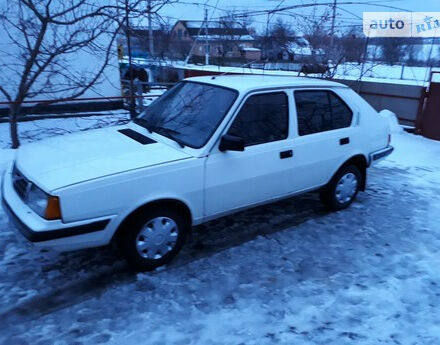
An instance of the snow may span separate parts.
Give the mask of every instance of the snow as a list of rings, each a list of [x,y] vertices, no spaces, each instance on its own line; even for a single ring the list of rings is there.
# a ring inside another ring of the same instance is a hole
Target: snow
[[[244,47],[242,48],[241,49],[241,50],[246,51],[260,51],[262,50],[258,48]]]
[[[0,212],[0,343],[11,344],[207,344],[438,344],[440,340],[440,267],[438,263],[438,251],[440,247],[440,226],[437,218],[440,213],[440,142],[406,133],[393,133],[392,140],[396,150],[391,156],[370,170],[368,188],[348,210],[326,214],[314,192],[214,221],[196,228],[184,250],[171,265],[150,273],[133,274],[110,249],[94,249],[62,254],[38,251],[25,245],[25,241],[11,228]],[[20,124],[21,132],[38,135],[25,141],[38,140],[55,133],[51,128],[61,128],[71,131],[81,130],[98,125],[97,119],[78,120],[68,119],[65,125],[57,120],[45,120]],[[0,123],[0,136],[6,148],[7,126]],[[11,150],[1,149],[0,156],[4,163],[10,158]],[[108,124],[117,123],[122,119],[121,114],[108,117]]]
[[[113,111],[96,112],[96,116],[87,116],[91,114],[84,113],[83,117],[58,118],[23,122],[18,122],[18,129],[21,142],[25,143],[43,139],[51,136],[67,134],[69,133],[103,127],[113,124],[121,124],[128,121],[129,117],[128,112],[124,110],[117,110]],[[0,150],[10,147],[9,125],[6,123],[0,123]],[[0,158],[0,162],[2,162],[3,156],[3,152],[10,152],[8,151],[1,151],[2,155]],[[50,114],[46,114],[45,116],[50,116]],[[159,90],[156,94],[160,94]],[[64,115],[69,116],[69,114]]]
[[[335,78],[339,79],[358,80],[361,75],[363,81],[397,83],[407,85],[426,86],[426,82],[429,78],[430,67],[423,67],[399,65],[387,65],[380,63],[368,62],[363,65],[355,63],[345,63],[338,65],[335,75]]]
[[[173,62],[173,66],[178,69],[186,69],[204,71],[210,71],[222,73],[232,73],[266,75],[273,75],[298,77],[298,71],[272,70],[267,70],[256,68],[252,68],[252,66],[234,67],[225,66],[205,65],[181,64],[178,62]],[[411,79],[401,79],[397,77],[395,71],[396,67],[401,69],[401,66],[381,66],[383,67],[380,72],[375,73],[370,71],[362,76],[362,81],[405,85],[426,86],[429,84],[425,81],[425,77],[422,77],[420,71],[417,76]],[[337,71],[333,77],[334,79],[349,80],[358,80],[361,73],[361,67],[359,64],[354,67],[351,63],[349,67],[346,68],[342,65],[338,67]],[[308,77],[321,77],[321,75],[317,75],[309,74]],[[428,73],[428,68],[421,67],[424,72]],[[369,66],[366,66],[364,71],[368,70]],[[391,70],[395,70],[392,74],[388,72]],[[374,67],[370,68],[374,71]]]
[[[433,39],[429,39],[429,43],[419,44],[403,45],[403,52],[400,54],[400,58],[403,60],[411,59],[419,61],[423,61],[438,60],[440,56],[440,44],[436,43]],[[382,47],[378,45],[368,45],[368,57],[371,59],[380,59],[382,56]]]
[[[363,81],[381,83],[395,84],[417,86],[428,86],[430,77],[430,68],[426,67],[394,65],[393,66],[375,62],[368,62],[363,65],[349,62],[339,64],[333,78],[343,80],[351,80],[356,81],[360,79]],[[205,71],[210,71],[219,73],[268,75],[291,76],[295,77],[298,76],[298,71],[283,70],[292,64],[285,63],[285,67],[271,67],[280,69],[264,69],[261,67],[266,66],[275,65],[272,63],[265,64],[261,63],[250,63],[237,67],[227,66],[186,64],[182,61],[176,61],[168,60],[160,61],[150,60],[143,58],[133,58],[133,63],[145,66],[153,65],[162,66],[169,66],[178,69]],[[440,81],[440,74],[438,73],[433,75],[433,81]],[[321,78],[321,74],[317,75],[309,74],[308,77],[316,77]],[[301,65],[294,63],[296,69]],[[122,62],[129,60],[125,57]],[[282,66],[282,64],[274,64],[280,66]]]
[[[385,109],[380,112],[380,114],[383,116],[388,119],[389,126],[391,133],[400,134],[402,134],[404,130],[399,124],[396,114],[389,110]]]
[[[296,42],[290,42],[287,44],[287,48],[291,53],[309,56],[313,55],[312,54],[312,50],[309,43],[307,42],[304,44],[300,44]]]
[[[188,20],[190,21],[185,21],[185,23],[186,27],[191,28],[199,29],[203,24],[204,26],[204,21]],[[208,29],[211,28],[221,28],[225,27],[224,23],[221,22],[223,21],[208,21]],[[242,28],[242,26],[238,23],[237,23],[232,22],[228,23],[228,28]]]
[[[203,31],[202,31],[200,35],[192,35],[191,37],[194,39],[201,41],[205,40],[213,41],[224,40],[226,36],[222,35],[205,35]],[[252,36],[248,35],[228,35],[226,39],[228,40],[235,41],[241,41],[239,42],[246,41],[253,41],[254,39]]]
[[[210,76],[192,77],[191,80],[197,82],[208,83],[230,88],[234,88],[242,93],[245,93],[251,90],[259,88],[293,87],[291,86],[304,87],[312,86],[317,87],[333,87],[341,85],[329,80],[303,77],[287,78],[285,76],[265,75],[252,75],[246,76],[246,82],[243,82],[244,78],[243,76],[233,75],[219,75],[214,77]]]

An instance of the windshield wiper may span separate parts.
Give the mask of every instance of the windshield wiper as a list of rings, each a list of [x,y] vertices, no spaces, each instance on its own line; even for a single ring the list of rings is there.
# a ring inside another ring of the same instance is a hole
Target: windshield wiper
[[[163,134],[167,137],[173,140],[178,143],[178,145],[182,148],[184,148],[186,146],[175,136],[180,134],[180,132],[176,130],[169,128],[157,126],[153,126],[152,130],[156,132],[159,134]]]
[[[151,125],[149,121],[143,118],[138,117],[133,119],[133,122],[145,128],[151,133],[153,132],[153,129],[151,128],[155,127]]]
[[[184,148],[186,146],[175,136],[180,134],[180,132],[179,131],[164,127],[152,125],[149,121],[143,118],[138,117],[134,119],[133,118],[133,122],[145,128],[151,133],[155,132],[159,134],[162,134],[171,139],[177,142],[180,147]]]

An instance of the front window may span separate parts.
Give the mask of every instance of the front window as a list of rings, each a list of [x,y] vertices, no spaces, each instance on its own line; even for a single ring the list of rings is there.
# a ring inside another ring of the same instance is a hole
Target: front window
[[[191,82],[180,82],[153,103],[133,121],[149,130],[158,133],[174,140],[180,144],[194,148],[200,148],[206,144],[223,119],[237,97],[237,91],[213,85]]]
[[[289,116],[287,95],[283,92],[277,92],[275,93],[269,93],[254,95],[248,98],[229,129],[228,134],[240,137],[244,140],[245,146],[250,146],[260,144],[286,139],[288,135],[288,118]]]

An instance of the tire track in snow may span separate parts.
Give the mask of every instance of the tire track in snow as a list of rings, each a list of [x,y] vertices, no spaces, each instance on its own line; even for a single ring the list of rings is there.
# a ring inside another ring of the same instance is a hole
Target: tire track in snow
[[[195,227],[186,246],[174,261],[166,267],[150,272],[151,275],[160,275],[163,271],[178,270],[196,260],[207,258],[218,253],[252,240],[259,236],[266,236],[286,229],[326,214],[321,205],[315,192],[248,210]],[[136,272],[132,271],[123,261],[117,261],[113,267],[101,271],[97,274],[91,274],[73,282],[69,281],[45,292],[31,297],[12,306],[7,307],[0,311],[0,329],[5,330],[16,322],[22,323],[34,320],[43,316],[99,296],[104,291],[119,284],[128,284],[136,279]],[[58,263],[53,263],[53,267],[59,267]]]

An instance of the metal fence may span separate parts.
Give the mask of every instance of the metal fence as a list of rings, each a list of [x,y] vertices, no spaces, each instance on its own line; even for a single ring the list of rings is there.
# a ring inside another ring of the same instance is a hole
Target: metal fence
[[[407,126],[415,127],[417,120],[420,115],[422,108],[424,95],[426,90],[425,86],[408,85],[393,83],[388,83],[365,81],[343,80],[334,79],[336,81],[349,86],[358,93],[378,111],[385,109],[387,109],[395,113],[398,118],[400,123]]]
[[[46,118],[53,118],[94,116],[103,111],[123,109],[128,109],[134,99],[135,112],[139,113],[175,83],[161,83],[141,82],[136,79],[133,83],[133,93],[130,89],[130,80],[124,79],[121,82],[121,97],[104,97],[69,99],[55,103],[51,100],[25,101],[22,107],[22,116],[19,117],[19,121],[25,121]],[[389,109],[396,114],[401,124],[415,127],[422,111],[426,90],[426,86],[407,85],[365,81],[343,80],[334,80],[349,86],[360,93],[376,110]],[[0,122],[8,122],[9,102],[0,102]]]
[[[121,80],[121,96],[111,97],[93,97],[56,100],[51,99],[29,100],[21,102],[21,113],[17,121],[29,121],[37,119],[72,117],[83,117],[100,115],[99,112],[123,109],[128,109],[131,99],[135,99],[136,112],[142,111],[144,107],[158,97],[168,88],[174,83],[148,83],[134,82],[135,88],[132,96],[129,87],[129,81]],[[8,122],[9,118],[9,108],[12,102],[1,101],[0,104],[0,123]]]

